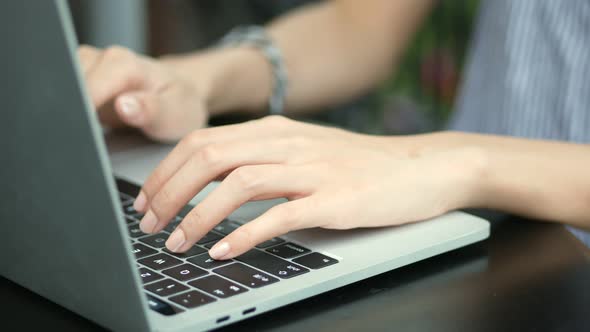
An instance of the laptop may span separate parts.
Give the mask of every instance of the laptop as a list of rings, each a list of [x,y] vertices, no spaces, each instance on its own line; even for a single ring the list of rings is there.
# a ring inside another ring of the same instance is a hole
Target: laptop
[[[184,255],[175,255],[165,250],[164,242],[169,233],[182,218],[188,207],[161,234],[145,235],[138,228],[139,215],[131,206],[139,187],[132,182],[114,178],[100,125],[85,90],[76,54],[77,44],[65,0],[28,1],[7,0],[0,2],[0,33],[2,45],[0,60],[0,81],[2,85],[0,120],[0,139],[3,155],[0,176],[0,217],[3,239],[0,243],[0,274],[40,295],[109,329],[120,331],[193,331],[214,329],[421,260],[485,239],[489,236],[489,222],[458,211],[423,222],[394,227],[344,231],[313,229],[294,232],[261,244],[251,251],[231,261],[214,261],[206,254],[211,245],[250,218],[236,213],[234,217],[223,221]]]

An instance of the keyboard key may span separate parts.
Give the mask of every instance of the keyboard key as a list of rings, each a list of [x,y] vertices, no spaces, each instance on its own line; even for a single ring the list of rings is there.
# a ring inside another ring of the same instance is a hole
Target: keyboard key
[[[325,255],[315,252],[295,259],[292,261],[312,269],[319,269],[331,265],[338,263],[339,261],[335,259]]]
[[[203,253],[207,251],[206,250],[202,248],[197,246],[194,246],[184,253],[174,253],[168,250],[169,249],[164,249],[165,252],[173,256],[180,258],[186,258],[198,255]]]
[[[188,287],[170,279],[163,279],[165,280],[158,281],[154,283],[144,286],[145,289],[155,294],[160,296],[165,297],[179,293],[185,291],[189,289]]]
[[[131,216],[125,215],[125,219],[127,224],[131,224],[139,221],[139,220]]]
[[[219,234],[214,232],[209,232],[202,238],[196,243],[200,245],[205,244],[213,241],[217,241],[222,238],[222,235]]]
[[[139,263],[155,270],[161,270],[172,267],[178,265],[182,263],[182,261],[164,253],[160,253],[155,255],[151,256],[138,260]]]
[[[133,200],[133,198],[127,194],[120,192],[119,193],[119,197],[122,204],[129,203],[129,201]]]
[[[246,288],[234,283],[227,280],[216,275],[211,275],[206,277],[195,280],[189,283],[190,286],[195,287],[217,297],[221,298],[225,298],[233,296],[242,293],[249,291]]]
[[[170,233],[172,233],[173,232],[175,228],[179,225],[182,220],[183,219],[177,216],[163,229],[167,232]]]
[[[228,220],[226,219],[217,225],[214,229],[216,231],[224,235],[228,235],[229,234],[239,227],[243,225],[235,221]]]
[[[208,272],[193,265],[189,264],[184,264],[179,266],[178,266],[162,271],[162,273],[180,281],[186,281],[194,279],[208,274]]]
[[[293,243],[287,243],[278,246],[267,249],[267,251],[283,258],[287,258],[287,259],[302,255],[306,253],[310,252],[310,250],[306,248],[300,246]]]
[[[150,308],[151,309],[161,314],[168,316],[183,312],[184,310],[181,309],[175,306],[169,304],[148,294],[147,297],[148,297],[148,301],[147,301]]]
[[[309,270],[303,267],[264,252],[259,250],[253,249],[237,257],[235,259],[261,270],[281,278],[286,279],[305,273],[309,272]]]
[[[189,292],[172,297],[169,300],[184,307],[191,309],[196,307],[216,301],[217,300],[213,298],[198,291],[194,290]]]
[[[203,246],[206,247],[204,248],[210,249],[219,241],[215,241],[210,243],[209,243]]]
[[[123,211],[126,214],[133,214],[138,212],[133,208],[133,202],[127,202],[122,205]]]
[[[161,248],[165,247],[165,243],[168,238],[169,235],[165,233],[160,233],[152,235],[139,239],[139,241],[149,245],[156,248]]]
[[[155,250],[144,245],[139,243],[137,243],[132,246],[134,255],[135,255],[136,259],[139,259],[147,256],[152,255],[157,253],[157,250]]]
[[[128,231],[131,237],[134,238],[136,238],[147,235],[140,230],[139,225],[139,224],[128,225]]]
[[[264,242],[257,245],[256,248],[263,249],[276,245],[280,244],[285,242],[286,241],[280,238],[273,238],[269,240]]]
[[[179,217],[183,218],[196,206],[190,205],[186,205],[179,211],[178,216],[181,216]]]
[[[150,283],[161,279],[165,277],[149,269],[145,268],[140,268],[139,271],[142,282],[144,284]]]
[[[211,269],[226,265],[234,261],[232,260],[215,260],[210,257],[208,253],[206,253],[187,259],[187,261],[200,267],[206,269]]]
[[[135,210],[133,206],[133,202],[130,202],[130,203],[123,205],[123,210],[124,214],[135,217],[135,218],[139,219],[143,218],[143,214],[142,214]]]
[[[229,265],[215,269],[213,272],[252,288],[257,288],[262,287],[276,282],[280,280],[271,276],[259,271],[252,268],[239,263],[236,263]]]
[[[172,233],[177,226],[179,224],[173,223],[172,222],[168,224],[164,229],[164,231],[168,233]]]

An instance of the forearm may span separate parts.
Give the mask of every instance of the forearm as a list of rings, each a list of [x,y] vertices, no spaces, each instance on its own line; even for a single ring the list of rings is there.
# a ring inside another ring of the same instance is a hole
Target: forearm
[[[470,175],[469,195],[466,196],[462,207],[475,207],[495,209],[539,219],[557,221],[584,228],[590,229],[590,162],[590,146],[570,143],[524,139],[487,135],[456,133],[441,133],[412,137],[413,154],[420,155],[425,153],[463,149],[471,152],[464,154],[466,159],[456,161],[458,169]],[[459,192],[465,188],[456,188]]]
[[[366,92],[391,74],[391,70],[404,52],[408,41],[413,35],[416,28],[430,8],[431,0],[401,0],[396,1],[384,0],[372,0],[359,2],[358,0],[335,0],[304,9],[289,16],[278,20],[270,25],[269,30],[285,54],[291,84],[287,101],[287,106],[290,111],[296,111],[314,109],[343,102]]]
[[[405,0],[401,1],[377,0],[364,1],[352,0],[334,0],[304,7],[273,22],[268,26],[269,33],[282,51],[289,76],[289,86],[286,104],[286,111],[293,114],[339,103],[364,93],[387,76],[403,52],[409,39],[431,5],[432,0]],[[199,71],[211,77],[207,88],[212,114],[243,109],[258,111],[265,107],[271,90],[272,82],[269,65],[255,49],[239,48],[240,49],[211,51],[207,54],[195,54],[174,58],[174,65],[185,73],[193,73],[198,80]]]

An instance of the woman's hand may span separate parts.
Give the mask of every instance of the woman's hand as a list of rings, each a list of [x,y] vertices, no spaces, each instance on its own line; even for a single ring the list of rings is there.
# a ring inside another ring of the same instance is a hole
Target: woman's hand
[[[240,255],[260,243],[293,230],[314,227],[341,229],[395,225],[427,219],[459,207],[469,195],[469,172],[464,171],[463,152],[419,153],[411,147],[410,138],[390,138],[362,135],[335,129],[300,123],[280,117],[268,117],[263,119],[237,125],[199,130],[184,138],[150,176],[135,202],[135,208],[146,214],[140,225],[143,232],[152,233],[161,231],[186,203],[213,180],[225,176],[220,185],[189,213],[171,235],[165,245],[174,252],[184,252],[232,212],[246,202],[275,198],[288,198],[288,202],[275,206],[259,217],[242,226],[224,238],[211,249],[210,254],[214,259],[227,259]]]
[[[113,47],[103,50],[81,45],[78,52],[90,96],[99,113],[102,122],[112,127],[119,127],[123,125],[139,128],[148,136],[154,139],[167,141],[179,139],[195,129],[204,127],[209,119],[205,95],[206,80],[202,79],[203,86],[196,84],[187,77],[187,73],[178,72],[163,62],[136,54],[129,50],[119,47]],[[193,73],[196,75],[200,74],[204,77],[205,73]]]

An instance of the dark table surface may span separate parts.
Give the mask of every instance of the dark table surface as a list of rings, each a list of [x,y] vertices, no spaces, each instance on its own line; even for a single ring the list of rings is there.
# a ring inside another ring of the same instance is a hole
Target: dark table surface
[[[507,217],[493,222],[491,239],[358,282],[226,327],[221,331],[295,331],[299,332],[320,331],[398,330],[403,331],[590,331],[590,252],[560,225],[528,221]],[[103,331],[99,326],[5,279],[0,277],[1,318],[3,326],[18,326],[20,331],[37,330],[64,331]]]

